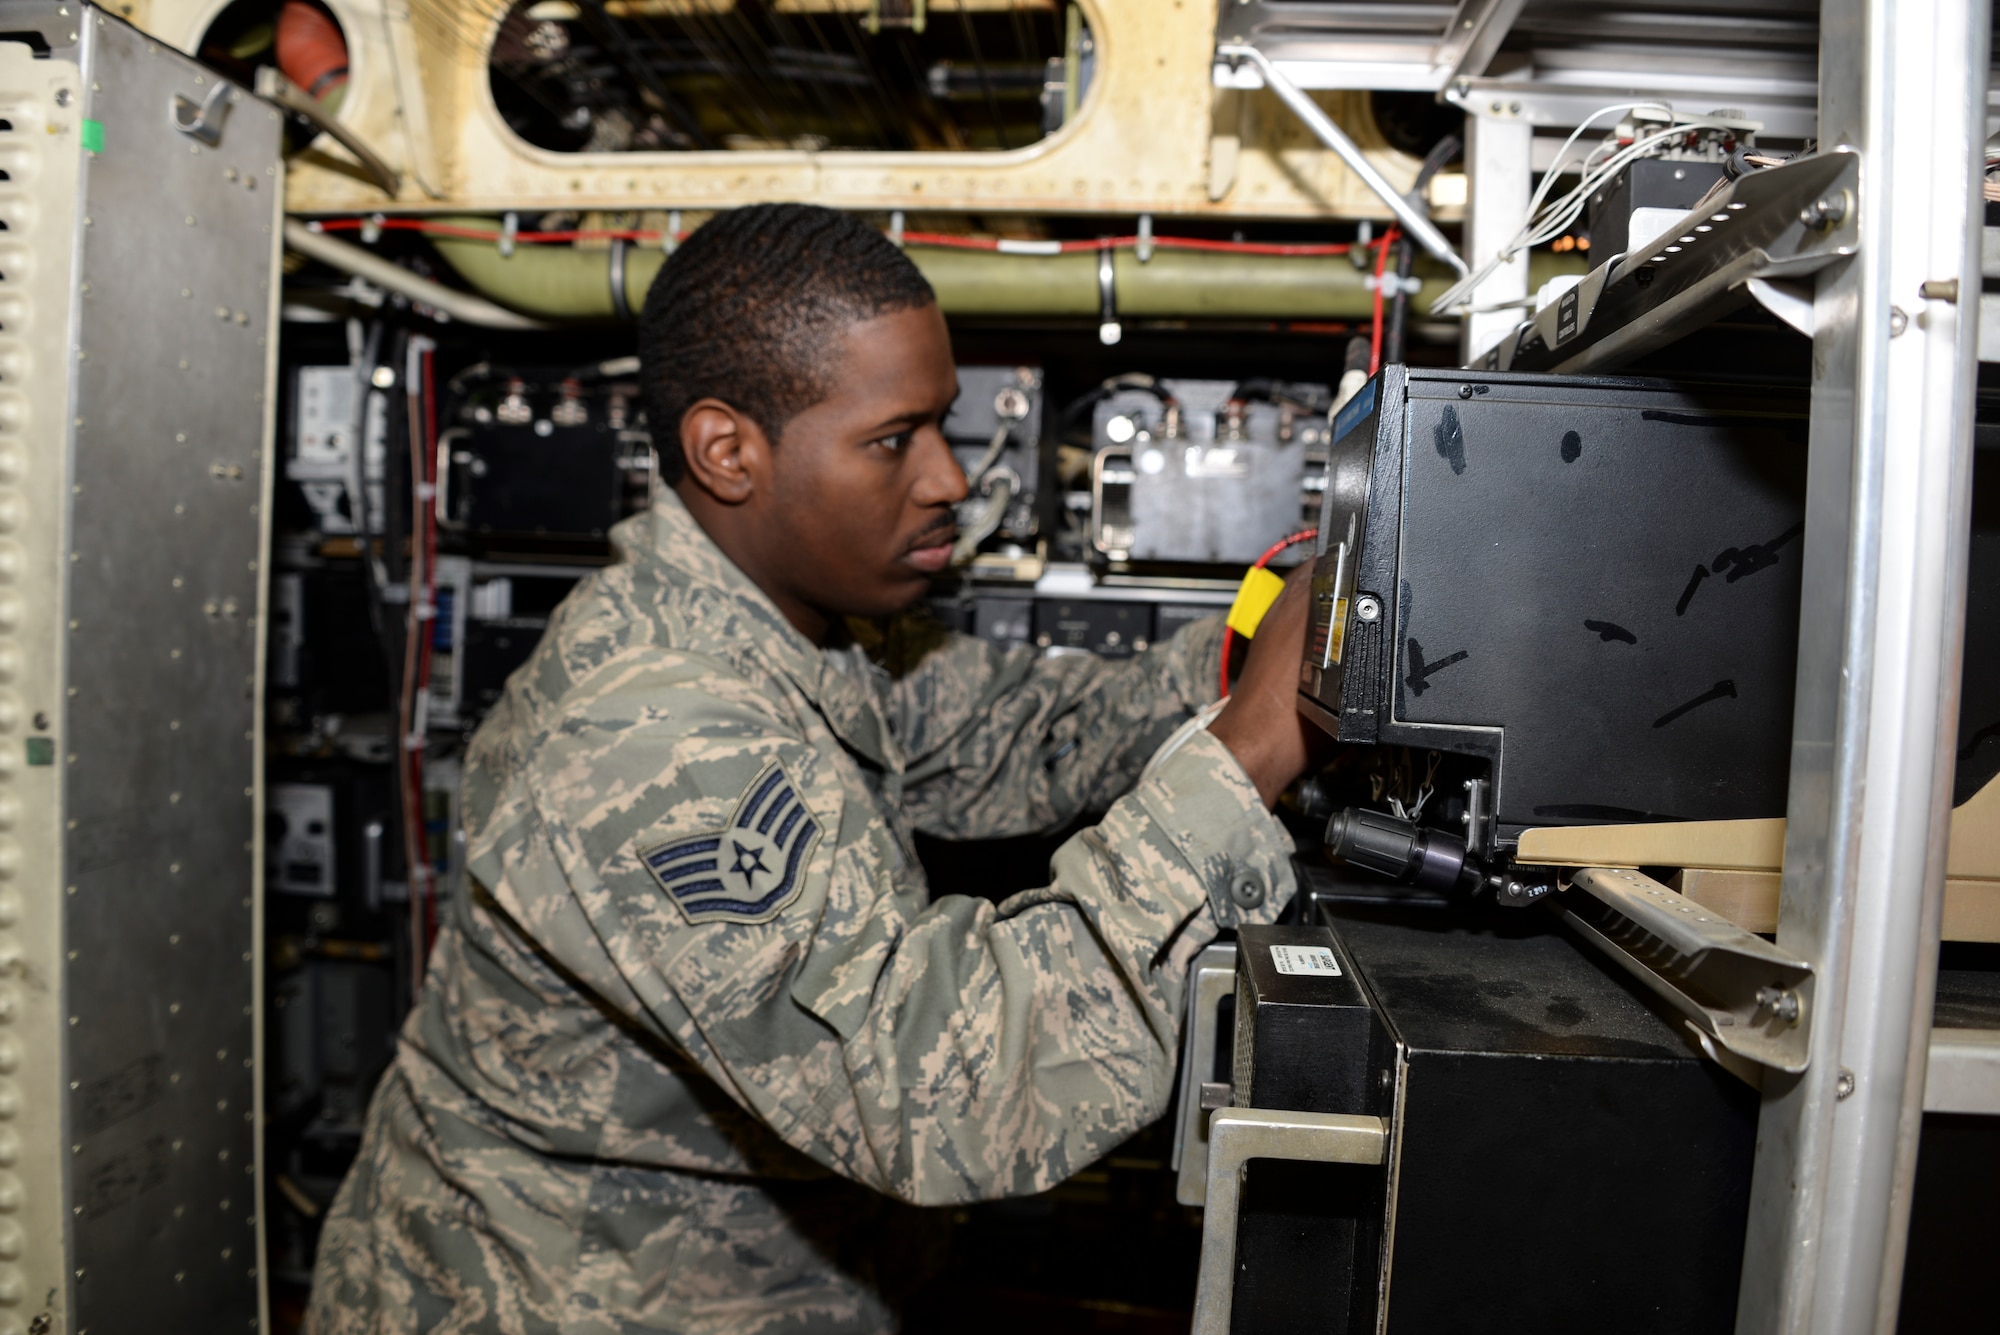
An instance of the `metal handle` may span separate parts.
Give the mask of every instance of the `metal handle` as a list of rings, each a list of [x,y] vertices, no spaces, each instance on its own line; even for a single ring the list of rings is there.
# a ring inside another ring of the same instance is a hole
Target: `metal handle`
[[[1230,1335],[1242,1170],[1248,1161],[1260,1158],[1367,1165],[1383,1163],[1386,1152],[1386,1130],[1382,1120],[1371,1116],[1232,1108],[1216,1110],[1209,1123],[1207,1201],[1197,1293],[1192,1328],[1193,1335]]]
[[[392,198],[398,194],[402,176],[349,127],[327,111],[325,107],[272,66],[263,66],[257,70],[256,90],[259,95],[308,120],[319,130],[331,137],[354,156],[368,178]]]
[[[1236,945],[1215,942],[1198,954],[1190,971],[1177,1122],[1172,1159],[1177,1172],[1176,1198],[1180,1204],[1199,1207],[1205,1203],[1209,1154],[1208,1124],[1200,1104],[1201,1086],[1208,1081],[1214,1065],[1219,1029],[1219,1002],[1235,990]]]
[[[1217,46],[1216,57],[1230,61],[1249,60],[1256,66],[1266,86],[1296,114],[1325,146],[1333,151],[1391,211],[1406,231],[1431,255],[1452,267],[1462,278],[1468,274],[1468,267],[1433,223],[1386,180],[1361,151],[1312,98],[1278,71],[1268,57],[1256,47],[1242,44],[1225,44]]]
[[[1131,467],[1133,455],[1127,447],[1110,446],[1099,450],[1093,456],[1091,466],[1091,502],[1090,535],[1093,549],[1108,555],[1117,552],[1115,559],[1124,559],[1124,552],[1131,540],[1129,532],[1125,533],[1126,541],[1123,547],[1113,542],[1110,527],[1105,520],[1105,489],[1107,485],[1125,485],[1129,487],[1129,482],[1108,484],[1105,475],[1113,460],[1124,460],[1127,467]]]

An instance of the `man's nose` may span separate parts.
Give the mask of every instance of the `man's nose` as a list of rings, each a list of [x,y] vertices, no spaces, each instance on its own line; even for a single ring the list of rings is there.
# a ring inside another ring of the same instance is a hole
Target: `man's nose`
[[[912,492],[912,500],[923,506],[955,505],[966,498],[969,493],[968,483],[963,470],[942,432],[933,425],[919,429],[913,442],[916,447],[919,474]]]

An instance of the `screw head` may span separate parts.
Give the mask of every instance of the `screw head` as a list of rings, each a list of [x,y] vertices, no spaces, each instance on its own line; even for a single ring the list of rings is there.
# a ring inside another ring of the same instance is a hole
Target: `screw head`
[[[1381,606],[1378,600],[1371,596],[1365,596],[1356,601],[1355,614],[1358,620],[1367,623],[1375,622],[1381,616]]]

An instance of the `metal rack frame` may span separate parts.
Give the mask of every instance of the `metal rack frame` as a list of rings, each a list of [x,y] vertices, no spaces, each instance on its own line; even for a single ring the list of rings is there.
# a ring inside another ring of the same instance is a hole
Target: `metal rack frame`
[[[1953,1030],[1934,1047],[1931,1036],[1963,637],[1981,273],[1983,146],[1988,131],[1990,8],[1979,0],[1821,0],[1816,133],[1820,147],[1852,154],[1857,174],[1842,178],[1839,207],[1814,205],[1840,225],[1813,257],[1809,296],[1795,291],[1786,318],[1812,334],[1814,374],[1801,630],[1778,949],[1812,968],[1801,998],[1810,1044],[1803,1072],[1767,1072],[1737,1325],[1740,1335],[1844,1335],[1895,1330],[1927,1074],[1938,1086],[1932,1107],[2000,1114],[2000,1031]],[[1426,76],[1401,85],[1433,87],[1466,110],[1470,198],[1462,254],[1477,266],[1518,228],[1537,161],[1534,127],[1550,128],[1606,92],[1634,93],[1627,79],[1584,90],[1574,69],[1546,86],[1531,72],[1494,79],[1420,60]],[[1785,55],[1808,38],[1804,18],[1763,31],[1772,59],[1756,112],[1780,138],[1814,133],[1802,61]],[[1351,86],[1373,48],[1334,35],[1367,19],[1360,6],[1323,5],[1321,48],[1269,52],[1304,87]],[[1463,349],[1469,362],[1514,330],[1526,289],[1525,264],[1497,271],[1472,296]],[[1476,11],[1482,67],[1522,7],[1466,2],[1452,25]],[[1633,328],[1607,356],[1632,356],[1686,329],[1628,310]],[[1683,88],[1648,88],[1699,102],[1720,88],[1698,78]],[[1647,17],[1612,5],[1595,22]]]
[[[1821,12],[1819,142],[1855,152],[1860,161],[1857,253],[1819,272],[1814,299],[1814,376],[1797,701],[1778,945],[1814,965],[1809,1068],[1766,1083],[1737,1326],[1740,1333],[1892,1331],[1895,1327],[1929,1051],[1964,616],[1977,321],[1956,298],[1978,288],[1990,12],[1980,0],[1825,0]]]

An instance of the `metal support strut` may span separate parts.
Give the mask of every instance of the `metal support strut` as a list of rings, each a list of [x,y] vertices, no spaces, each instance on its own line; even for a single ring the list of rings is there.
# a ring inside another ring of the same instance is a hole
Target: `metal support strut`
[[[1311,97],[1280,72],[1258,48],[1242,44],[1224,44],[1217,47],[1217,57],[1232,61],[1248,60],[1256,65],[1265,85],[1296,114],[1325,146],[1333,151],[1390,210],[1406,232],[1431,255],[1452,267],[1463,278],[1469,269],[1429,218],[1390,184],[1360,150]]]
[[[1811,965],[1809,1065],[1796,1077],[1766,1073],[1737,1326],[1740,1335],[1866,1335],[1895,1329],[1924,1088],[1940,926],[1968,557],[1975,327],[1959,305],[1925,299],[1926,283],[1977,280],[1990,11],[1984,0],[1824,0],[1820,21],[1819,142],[1858,154],[1857,253],[1820,270],[1816,280],[1807,511],[1791,779],[1777,947]]]

